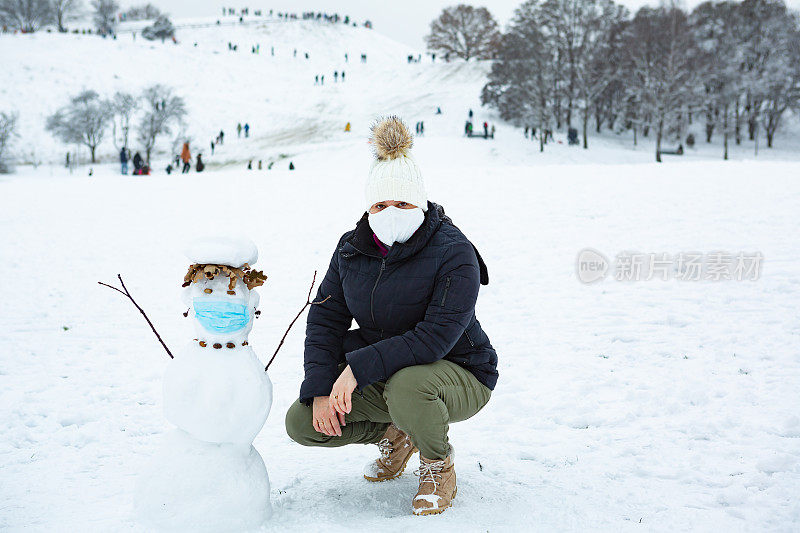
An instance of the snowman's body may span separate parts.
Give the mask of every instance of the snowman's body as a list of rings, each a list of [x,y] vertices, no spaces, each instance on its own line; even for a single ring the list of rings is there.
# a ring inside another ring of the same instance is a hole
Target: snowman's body
[[[265,423],[272,403],[272,385],[261,363],[247,341],[259,302],[259,295],[238,278],[232,287],[231,278],[218,274],[212,279],[203,279],[190,283],[184,290],[183,297],[195,326],[195,338],[168,365],[163,381],[165,417],[179,429],[171,433],[140,480],[137,490],[136,506],[140,519],[155,527],[199,530],[239,530],[258,526],[270,513],[268,475],[262,459],[251,443]],[[257,258],[255,246],[249,241],[206,239],[192,245],[186,252],[193,264],[211,264],[238,267],[253,264]]]

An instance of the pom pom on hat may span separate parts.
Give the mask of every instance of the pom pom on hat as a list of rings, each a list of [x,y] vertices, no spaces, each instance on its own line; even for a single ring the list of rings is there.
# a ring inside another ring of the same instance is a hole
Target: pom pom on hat
[[[410,153],[413,143],[413,138],[403,121],[397,116],[390,117],[378,120],[371,128],[372,134],[371,142],[374,150],[375,160],[371,166],[366,186],[366,195],[367,211],[374,203],[391,200],[407,202],[427,211],[427,196],[420,170]]]
[[[376,159],[380,161],[385,161],[394,159],[408,155],[413,145],[413,138],[406,126],[398,116],[392,116],[374,123],[371,129],[372,133],[372,141]]]

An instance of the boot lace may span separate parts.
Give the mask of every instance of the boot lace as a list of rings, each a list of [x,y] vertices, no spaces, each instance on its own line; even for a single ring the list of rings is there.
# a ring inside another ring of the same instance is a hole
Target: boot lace
[[[441,472],[444,467],[444,460],[430,462],[429,463],[421,462],[420,467],[414,471],[414,474],[420,477],[420,483],[430,482],[433,486],[433,491],[435,493],[440,482],[435,478],[442,479]]]
[[[393,449],[391,441],[387,438],[383,438],[382,440],[377,443],[381,456],[383,460],[387,465],[391,464],[390,454],[392,453]]]

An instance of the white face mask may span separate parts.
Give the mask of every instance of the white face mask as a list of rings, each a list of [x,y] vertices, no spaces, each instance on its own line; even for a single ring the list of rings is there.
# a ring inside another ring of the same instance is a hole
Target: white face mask
[[[403,243],[407,241],[421,225],[424,220],[424,213],[421,208],[403,209],[392,206],[388,206],[381,211],[373,214],[369,214],[368,221],[371,228],[380,241],[389,246],[395,243]]]

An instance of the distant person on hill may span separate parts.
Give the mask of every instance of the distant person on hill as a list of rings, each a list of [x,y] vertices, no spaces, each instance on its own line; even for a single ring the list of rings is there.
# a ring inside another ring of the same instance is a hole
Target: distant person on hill
[[[171,164],[168,164],[165,170],[168,175],[171,175],[173,168]]]
[[[247,138],[249,137],[249,133],[250,127],[248,123],[245,123],[244,128],[243,127],[245,134],[245,138]]]
[[[441,115],[442,113],[441,107],[437,107],[436,113],[434,114]]]
[[[341,82],[344,82],[345,80],[345,73],[343,70],[341,73]]]
[[[237,132],[239,139],[241,136],[242,128],[242,124],[240,123],[238,123],[237,126]]]
[[[128,154],[125,148],[126,147],[122,147],[120,151],[121,175],[127,175],[128,169]]]
[[[424,136],[424,121],[420,121],[420,135]]]
[[[210,143],[211,153],[213,156],[215,147],[215,142],[212,140]]]
[[[473,113],[472,109],[469,109],[468,116],[471,120],[473,117]]]
[[[485,120],[484,124],[483,122],[484,138],[487,138],[488,136],[488,124]]]
[[[222,130],[220,130],[219,136],[219,140],[218,144],[222,145],[224,140],[224,131]]]
[[[319,75],[315,75],[315,85],[318,85],[319,83]]]
[[[142,157],[141,156],[139,152],[136,152],[133,158],[134,172],[134,174],[139,174],[143,165]]]
[[[196,167],[196,172],[201,172],[203,171],[205,166],[201,158],[202,153],[201,155],[199,152],[196,158],[196,164],[195,169]]]
[[[290,160],[289,169],[290,170],[294,170],[295,168],[294,164]]]
[[[188,142],[185,142],[183,145],[182,151],[180,156],[183,163],[182,173],[188,173],[191,168],[191,155]]]
[[[319,84],[324,85],[324,75],[322,75],[320,79],[321,83]]]
[[[335,83],[338,82],[338,71],[334,71],[334,79]]]

